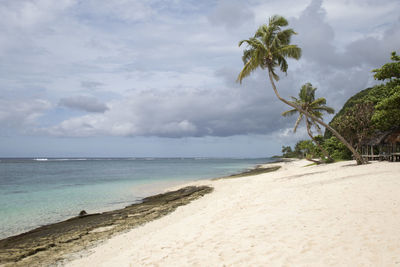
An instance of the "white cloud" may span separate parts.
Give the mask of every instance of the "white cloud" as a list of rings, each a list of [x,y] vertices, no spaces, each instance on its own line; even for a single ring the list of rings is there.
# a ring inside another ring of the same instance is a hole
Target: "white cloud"
[[[82,2],[80,8],[86,11],[84,15],[90,16],[94,16],[100,19],[107,18],[113,20],[117,20],[131,22],[139,22],[148,20],[157,15],[156,11],[148,4],[152,1],[128,0],[99,1],[97,0],[86,0]]]
[[[0,99],[0,124],[2,125],[2,129],[1,133],[7,132],[8,129],[18,129],[22,131],[26,131],[27,129],[31,129],[31,127],[37,127],[37,119],[39,118],[47,111],[52,107],[51,103],[46,100],[42,99],[18,99],[18,101],[12,100]]]
[[[2,24],[1,25],[3,30],[17,30],[15,29],[28,30],[37,27],[56,18],[59,14],[61,12],[77,2],[74,0],[60,0],[56,1],[48,0],[20,0],[18,1],[2,1],[0,4],[0,12]]]
[[[254,15],[252,11],[247,3],[243,1],[235,0],[219,0],[213,12],[209,15],[209,19],[212,24],[224,26],[228,29],[239,28],[237,27],[242,27],[247,24],[252,24],[254,21]]]

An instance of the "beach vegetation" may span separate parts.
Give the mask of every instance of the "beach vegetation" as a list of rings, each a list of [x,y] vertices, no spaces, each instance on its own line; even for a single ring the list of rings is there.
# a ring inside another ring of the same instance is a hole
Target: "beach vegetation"
[[[314,143],[310,140],[302,140],[298,142],[297,142],[294,150],[297,155],[298,153],[299,158],[303,158],[310,159],[314,158],[318,154],[317,148]]]
[[[291,146],[282,146],[282,151],[281,149],[282,155],[282,157],[287,158],[296,158],[297,156],[297,154],[292,150]]]
[[[372,102],[366,101],[368,102],[363,102],[357,103],[346,111],[341,117],[341,118],[334,121],[331,125],[340,133],[353,145],[359,150],[361,143],[365,140],[375,131],[376,127],[372,122],[372,118],[374,111],[374,106]]]
[[[391,60],[394,62],[387,63],[385,64],[380,68],[372,70],[372,72],[376,74],[374,74],[374,78],[377,80],[382,80],[391,79],[389,80],[395,79],[399,79],[400,77],[400,56],[397,55],[395,51],[394,50],[391,54]]]
[[[280,96],[276,86],[275,82],[279,81],[279,77],[277,73],[277,69],[286,74],[288,69],[287,58],[300,59],[301,55],[301,48],[291,43],[291,37],[297,33],[293,29],[289,28],[284,29],[282,28],[288,26],[288,21],[282,16],[275,15],[269,18],[268,25],[264,24],[259,27],[253,37],[243,40],[239,42],[239,47],[246,43],[247,46],[243,52],[242,58],[244,65],[236,80],[241,83],[244,78],[249,76],[254,71],[259,68],[267,71],[272,88],[276,96],[279,100],[297,110],[312,121],[321,125],[328,129],[334,135],[351,151],[359,164],[365,163],[360,154],[334,129],[329,125],[325,123],[320,119],[311,114],[296,103],[287,100]]]
[[[393,51],[391,57],[392,62],[386,63],[380,68],[372,70],[375,79],[387,82],[362,90],[353,96],[344,104],[342,108],[334,117],[329,124],[334,128],[358,149],[360,149],[362,143],[378,133],[398,128],[400,127],[400,57]],[[340,146],[336,146],[334,150],[336,151],[336,158],[342,157],[342,159],[347,159],[348,151],[344,148],[341,150]],[[333,135],[327,130],[324,136],[328,144]]]
[[[302,159],[304,158],[312,161],[317,164],[321,163],[311,159],[320,158],[323,154],[319,147],[314,144],[311,140],[299,140],[294,146],[294,150],[289,146],[285,146],[285,151],[289,151],[289,147],[292,152],[288,153],[284,153],[282,149],[282,157],[287,158],[298,158]],[[313,137],[316,138],[321,146],[328,152],[331,158],[334,162],[344,160],[352,160],[352,154],[350,150],[341,142],[337,138],[333,136],[327,139],[320,135]]]
[[[305,158],[307,159],[320,158],[323,154],[319,147],[314,144],[311,140],[300,140],[294,145],[294,149],[291,148],[291,146],[283,146],[282,149],[282,157],[287,158]],[[324,140],[323,140],[322,136],[318,135],[314,137],[319,143],[323,143]]]
[[[346,160],[351,160],[352,158],[352,154],[350,150],[341,142],[334,136],[333,136],[328,139],[324,139],[324,147],[335,161]]]
[[[334,109],[330,107],[326,106],[326,98],[321,98],[315,99],[315,92],[318,88],[313,87],[311,83],[305,83],[301,88],[297,98],[292,96],[292,103],[302,107],[302,109],[308,112],[323,121],[323,113],[334,114]],[[333,160],[330,156],[328,152],[323,148],[318,140],[314,136],[312,129],[313,127],[321,135],[321,129],[318,124],[311,118],[305,117],[303,113],[300,113],[298,109],[291,109],[282,113],[283,116],[291,116],[297,114],[299,115],[295,123],[293,130],[295,133],[300,123],[304,120],[306,125],[307,132],[309,136],[322,153],[323,155],[322,157],[324,161],[332,162]]]

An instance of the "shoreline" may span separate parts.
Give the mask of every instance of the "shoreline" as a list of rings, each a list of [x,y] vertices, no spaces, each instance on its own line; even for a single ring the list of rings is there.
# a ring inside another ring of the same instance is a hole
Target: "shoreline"
[[[63,264],[69,267],[80,266],[241,266],[399,266],[400,262],[400,167],[400,163],[376,162],[366,165],[356,165],[354,161],[348,161],[308,166],[310,162],[303,160],[266,165],[282,165],[278,171],[251,176],[241,179],[221,179],[207,182],[214,188],[214,192],[177,209],[173,213],[111,238],[105,242],[81,253],[72,255]]]
[[[25,266],[49,265],[61,260],[63,260],[64,255],[80,251],[104,240],[116,234],[124,232],[153,220],[157,219],[173,211],[178,207],[189,203],[194,200],[212,192],[213,188],[206,186],[188,186],[177,190],[147,197],[143,199],[141,203],[133,204],[121,209],[101,213],[87,214],[74,217],[64,221],[39,227],[27,232],[0,240],[0,265]]]
[[[96,213],[86,214],[82,216],[78,216],[54,223],[47,224],[19,234],[0,239],[0,265],[6,264],[19,265],[51,264],[64,259],[62,255],[80,251],[100,242],[102,242],[114,235],[127,231],[145,223],[159,218],[173,211],[180,205],[185,205],[194,200],[213,191],[212,187],[201,185],[197,186],[191,185],[218,179],[224,179],[242,177],[276,170],[264,169],[260,164],[239,173],[224,177],[197,180],[189,182],[184,182],[177,185],[164,188],[161,193],[148,196],[143,198],[139,201],[120,209],[114,209],[107,211]],[[171,197],[176,203],[171,205]],[[152,209],[158,210],[152,213]],[[78,231],[73,229],[78,227]],[[270,163],[275,163],[279,161],[279,160]],[[139,210],[139,214],[138,212],[132,210]],[[147,215],[153,213],[150,217]],[[147,209],[143,207],[147,205]]]
[[[171,187],[183,185],[191,181],[204,180],[240,172],[258,164],[271,161],[271,158],[257,159],[248,159],[212,158],[197,159],[193,158],[177,159],[163,158],[152,161],[140,159],[110,159],[106,161],[88,158],[85,162],[72,160],[60,162],[36,162],[32,159],[19,161],[10,159],[0,166],[0,170],[6,174],[2,179],[12,175],[14,170],[20,169],[21,175],[2,189],[1,201],[5,203],[1,209],[0,228],[0,240],[5,238],[23,233],[44,225],[55,223],[68,219],[77,215],[81,210],[85,210],[89,213],[96,213],[120,209],[128,205],[139,202],[145,197],[160,193]]]
[[[39,249],[36,254],[16,263],[10,261],[9,266],[40,266],[53,264],[65,266],[135,266],[150,265],[187,266],[200,265],[217,266],[225,264],[231,266],[292,265],[299,266],[358,266],[362,265],[397,266],[400,262],[400,194],[400,163],[374,162],[370,164],[357,166],[354,161],[348,161],[310,166],[307,160],[289,160],[281,162],[267,163],[250,170],[253,174],[243,178],[229,176],[217,179],[196,181],[185,184],[186,188],[201,188],[205,190],[200,195],[182,203],[182,197],[174,198],[179,204],[160,216],[114,233],[112,224],[95,227],[77,240],[79,245],[69,250],[61,249],[57,250],[57,246]],[[257,174],[252,171],[260,168],[268,170],[277,166],[281,167],[276,171]],[[155,206],[146,212],[154,215],[154,211],[159,211],[160,206]],[[167,190],[184,190],[181,185]],[[125,223],[131,216],[119,221]],[[93,239],[84,239],[91,234]]]

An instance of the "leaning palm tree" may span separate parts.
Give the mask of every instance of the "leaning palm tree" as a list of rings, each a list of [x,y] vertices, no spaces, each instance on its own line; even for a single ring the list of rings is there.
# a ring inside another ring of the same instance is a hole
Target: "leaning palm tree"
[[[307,83],[303,85],[299,93],[299,98],[293,97],[291,102],[300,107],[304,110],[313,115],[323,121],[323,112],[326,112],[330,114],[334,114],[334,109],[330,107],[326,106],[326,98],[321,98],[315,99],[315,92],[317,88],[312,87],[311,83]],[[309,136],[314,142],[322,152],[327,159],[332,160],[328,153],[320,144],[317,139],[313,136],[311,128],[314,126],[317,130],[319,134],[321,134],[321,130],[318,124],[310,118],[306,117],[305,121],[306,125],[307,132]],[[283,116],[290,116],[299,113],[299,115],[296,122],[293,130],[295,133],[300,123],[304,118],[304,114],[299,112],[296,108],[289,110],[282,113]]]
[[[330,126],[308,112],[302,109],[300,106],[281,97],[277,90],[274,81],[278,81],[280,79],[275,70],[278,66],[282,72],[287,73],[288,66],[286,58],[290,58],[299,59],[301,56],[301,49],[296,45],[291,45],[290,43],[292,35],[296,34],[292,28],[282,30],[282,27],[287,26],[288,24],[287,20],[281,16],[275,15],[270,18],[268,25],[265,24],[260,26],[253,37],[239,42],[239,47],[244,43],[248,44],[248,48],[244,50],[242,60],[243,58],[244,66],[238,76],[237,81],[242,82],[243,79],[251,74],[255,70],[260,67],[262,69],[268,71],[269,78],[274,92],[278,98],[278,99],[297,110],[308,118],[322,125],[332,132],[338,139],[350,149],[359,164],[365,163],[363,159],[357,151],[335,130]]]

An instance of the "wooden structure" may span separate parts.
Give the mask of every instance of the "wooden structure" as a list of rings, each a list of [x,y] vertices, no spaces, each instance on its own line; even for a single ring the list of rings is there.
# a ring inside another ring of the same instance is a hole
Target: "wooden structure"
[[[362,143],[361,149],[362,157],[367,160],[383,160],[396,161],[400,161],[400,128],[398,128],[393,130],[385,132],[378,134],[373,138],[367,141]]]

